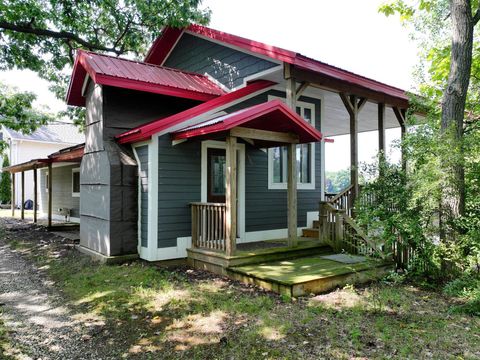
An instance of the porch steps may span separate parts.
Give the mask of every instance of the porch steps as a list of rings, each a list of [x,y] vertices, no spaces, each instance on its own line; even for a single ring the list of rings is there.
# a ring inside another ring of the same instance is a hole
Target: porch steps
[[[314,220],[313,223],[313,227],[311,228],[302,229],[302,236],[305,237],[314,238],[318,239],[319,237],[319,230],[320,224],[318,220]]]
[[[383,277],[386,273],[393,268],[392,264],[370,260],[353,264],[342,263],[324,258],[320,255],[305,257],[281,261],[265,262],[260,264],[231,267],[227,269],[229,277],[245,283],[257,285],[277,293],[290,297],[294,297],[331,291],[336,287],[367,282]]]

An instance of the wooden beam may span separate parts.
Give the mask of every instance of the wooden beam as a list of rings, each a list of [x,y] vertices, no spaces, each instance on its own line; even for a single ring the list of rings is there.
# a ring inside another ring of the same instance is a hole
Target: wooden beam
[[[36,168],[34,168],[33,171],[33,175],[34,191],[34,195],[33,214],[33,222],[36,223],[37,223],[37,219],[38,203],[38,177],[37,179],[38,172]]]
[[[378,106],[378,130],[379,152],[385,152],[385,128],[384,124],[385,116],[385,104],[383,103],[379,103]]]
[[[53,196],[52,192],[53,174],[52,163],[49,163],[48,166],[48,185],[47,183],[48,189],[48,227],[50,228],[52,225],[52,202]]]
[[[324,74],[322,74],[309,70],[303,69],[296,67],[292,67],[289,73],[290,76],[295,78],[298,82],[309,82],[311,86],[334,91],[348,93],[369,99],[369,100],[377,103],[379,102],[388,104],[392,106],[397,106],[403,108],[408,108],[408,99],[404,99],[368,89],[361,86],[352,84],[347,82],[332,78]]]
[[[23,170],[21,173],[21,219],[23,220],[25,217],[25,173]]]
[[[297,100],[296,94],[297,90],[296,89],[296,81],[292,74],[293,69],[293,65],[286,63],[284,65],[284,75],[286,82],[286,103],[295,113],[296,111],[296,98]]]
[[[287,195],[288,217],[288,246],[297,246],[297,177],[296,144],[289,144],[287,151]]]
[[[232,256],[235,252],[236,246],[237,224],[237,156],[236,152],[237,138],[233,136],[227,136],[226,143],[226,256]]]
[[[401,151],[401,160],[402,168],[405,172],[407,166],[406,161],[404,154],[403,147],[403,143],[406,132],[406,109],[402,109],[397,107],[393,107],[393,110],[401,129],[401,140],[402,144]]]
[[[11,209],[12,217],[16,216],[15,215],[16,194],[15,187],[16,178],[16,174],[15,173],[11,173],[12,178],[11,185]]]
[[[296,91],[296,100],[298,100],[304,91],[309,87],[310,83],[305,81],[303,82],[302,82]]]
[[[279,143],[299,143],[299,137],[292,133],[288,133],[269,131],[249,128],[241,127],[237,127],[230,130],[230,135],[236,137],[247,138],[255,140],[259,140],[268,141]]]

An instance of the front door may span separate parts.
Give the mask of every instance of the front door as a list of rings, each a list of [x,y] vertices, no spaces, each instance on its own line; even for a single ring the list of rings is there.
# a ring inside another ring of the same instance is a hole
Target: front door
[[[225,193],[226,160],[226,153],[225,149],[208,148],[207,153],[207,202],[220,203],[225,203],[226,201]]]

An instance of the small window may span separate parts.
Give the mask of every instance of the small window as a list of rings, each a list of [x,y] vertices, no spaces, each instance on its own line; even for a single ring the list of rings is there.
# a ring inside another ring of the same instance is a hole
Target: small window
[[[72,196],[75,197],[79,197],[80,195],[80,172],[78,168],[72,170]]]

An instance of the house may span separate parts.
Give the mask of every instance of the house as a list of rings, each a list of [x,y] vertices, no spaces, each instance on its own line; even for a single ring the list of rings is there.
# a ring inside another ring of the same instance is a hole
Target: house
[[[247,264],[244,259],[257,255],[240,251],[236,248],[272,239],[285,239],[286,251],[273,251],[273,260],[316,253],[320,244],[302,241],[302,235],[320,237],[339,251],[348,248],[354,252],[369,253],[375,248],[353,223],[351,217],[352,200],[358,195],[358,132],[379,130],[379,149],[385,149],[385,128],[400,127],[405,133],[405,116],[410,102],[405,91],[289,51],[198,25],[181,29],[167,27],[153,44],[143,62],[135,61],[78,50],[67,97],[67,104],[86,108],[85,139],[79,171],[80,203],[80,250],[97,257],[109,258],[135,254],[148,261],[161,261],[188,257],[192,266],[231,275],[233,267]],[[325,138],[350,133],[351,150],[351,186],[333,199],[325,199]],[[52,173],[54,163],[66,160],[54,157],[43,161]],[[308,288],[304,283],[301,290],[289,289],[290,293],[300,293]]]
[[[69,146],[84,142],[84,136],[75,125],[66,123],[58,123],[58,122],[42,126],[32,133],[27,134],[7,128],[3,125],[0,131],[4,141],[8,143],[7,154],[11,165],[21,164],[34,158],[46,157],[52,153]],[[25,186],[24,200],[33,200],[34,196],[33,191],[33,173],[28,171],[25,175]],[[14,194],[15,204],[19,209],[22,203],[20,174],[16,174],[15,189]],[[47,206],[40,206],[40,212],[43,213]],[[69,192],[71,196],[75,197],[70,190]],[[67,179],[71,181],[72,175]],[[76,203],[79,203],[77,196]],[[72,169],[68,170],[72,174]],[[79,208],[79,204],[75,207]]]

